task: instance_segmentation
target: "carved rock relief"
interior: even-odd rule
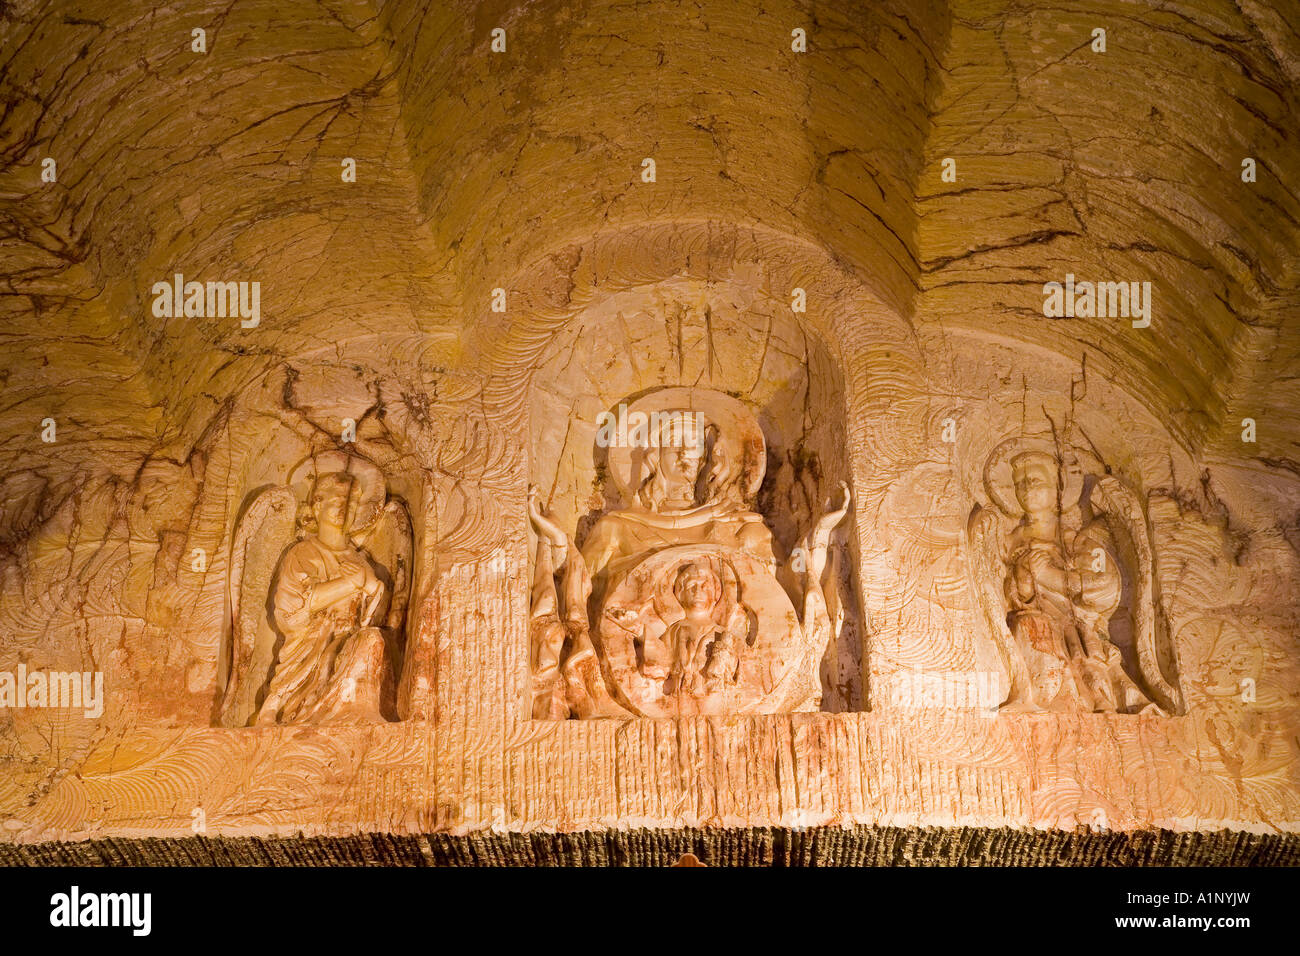
[[[1017,436],[996,446],[984,467],[984,486],[992,504],[975,506],[968,524],[973,584],[992,635],[1001,652],[1009,688],[1003,707],[1011,709],[1138,713],[1149,709],[1170,714],[1181,708],[1179,697],[1162,672],[1162,660],[1170,667],[1166,625],[1156,599],[1154,559],[1145,508],[1132,490],[1113,476],[1069,475],[1058,450],[1038,447]]]
[[[720,766],[745,754],[779,752],[787,744],[800,754],[799,793],[810,792],[819,809],[800,819],[811,820],[949,818],[996,820],[1011,818],[1068,825],[1096,809],[1114,826],[1214,816],[1219,819],[1295,820],[1294,688],[1300,685],[1288,662],[1295,657],[1294,602],[1286,588],[1295,578],[1294,552],[1281,531],[1239,524],[1251,482],[1214,463],[1203,482],[1200,467],[1177,450],[1156,424],[1132,412],[1114,389],[1080,409],[1064,444],[1043,433],[1043,420],[1060,425],[1070,417],[1053,406],[1049,419],[1037,416],[1046,396],[1072,392],[1067,371],[1046,362],[1010,385],[990,385],[976,374],[958,376],[959,388],[936,373],[937,361],[911,378],[895,418],[868,416],[836,424],[835,367],[815,341],[777,320],[777,308],[771,308],[771,330],[745,310],[766,318],[761,301],[728,306],[671,290],[658,301],[629,303],[592,319],[569,339],[560,336],[531,372],[533,386],[527,423],[488,406],[479,419],[437,410],[425,417],[417,400],[389,401],[385,426],[396,455],[375,454],[379,422],[364,409],[360,461],[382,461],[386,499],[413,501],[411,523],[418,526],[421,514],[438,514],[439,530],[462,549],[442,551],[413,527],[411,568],[457,556],[440,571],[438,593],[453,596],[434,606],[420,600],[430,589],[412,574],[404,630],[424,635],[426,651],[437,632],[441,668],[469,656],[465,634],[499,648],[529,639],[524,629],[510,630],[511,607],[529,607],[537,570],[500,581],[501,591],[483,600],[469,557],[481,562],[508,539],[501,532],[513,515],[520,535],[529,529],[523,489],[529,476],[540,489],[535,503],[540,518],[556,524],[580,552],[602,519],[623,510],[639,490],[637,478],[627,477],[624,488],[594,440],[597,416],[669,389],[691,390],[700,400],[671,403],[667,410],[689,411],[715,392],[743,406],[756,423],[767,449],[762,456],[766,466],[756,494],[743,493],[735,515],[754,514],[771,537],[778,565],[784,565],[824,512],[835,513],[843,502],[837,487],[852,474],[851,510],[831,534],[827,552],[845,557],[835,570],[849,575],[850,588],[836,588],[849,606],[857,595],[854,562],[860,556],[847,529],[864,529],[885,558],[866,565],[867,608],[874,624],[850,658],[850,669],[868,664],[887,678],[894,671],[941,669],[950,673],[1010,672],[1001,659],[1009,646],[984,613],[972,553],[979,540],[967,540],[967,518],[976,508],[989,511],[998,524],[987,539],[997,544],[1002,570],[991,577],[1002,621],[1012,612],[1006,590],[1015,527],[1025,514],[1015,492],[1009,460],[1032,446],[1050,452],[1058,466],[1078,456],[1082,491],[1066,510],[1080,530],[1098,519],[1106,529],[1098,545],[1120,574],[1119,601],[1096,612],[1095,637],[1103,631],[1122,656],[1120,669],[1141,694],[1116,693],[1116,713],[1084,703],[1082,693],[1058,714],[1016,714],[1009,707],[973,721],[939,706],[918,714],[887,696],[875,697],[872,713],[803,713],[820,689],[823,710],[860,711],[864,703],[827,678],[827,653],[820,662],[819,684],[801,702],[783,701],[772,707],[778,713],[798,712],[787,742],[780,727],[735,694],[758,678],[744,676],[745,654],[760,646],[752,622],[772,603],[790,607],[798,619],[801,606],[781,580],[781,593],[743,586],[766,572],[766,559],[749,555],[722,560],[697,541],[686,544],[688,553],[668,553],[625,578],[611,608],[611,618],[634,612],[651,626],[634,628],[598,671],[608,686],[622,718],[633,714],[623,701],[643,700],[645,716],[682,715],[683,753],[668,757],[649,720],[627,730],[646,752],[622,750],[620,759],[648,778],[668,773],[671,760],[708,761],[705,734],[686,714],[713,715],[757,714],[753,721],[719,730]],[[216,744],[217,738],[196,737],[178,749],[161,737],[140,748],[139,774],[161,801],[179,791],[202,791],[206,753],[226,753],[223,773],[257,773],[255,794],[282,795],[310,779],[320,783],[310,798],[250,816],[246,794],[232,789],[220,805],[222,818],[239,825],[290,825],[305,815],[353,805],[347,787],[359,787],[356,804],[382,815],[383,793],[417,794],[435,777],[451,811],[432,799],[417,814],[420,824],[467,826],[553,820],[569,807],[583,807],[579,819],[612,822],[621,819],[600,794],[610,787],[603,755],[617,747],[596,728],[586,737],[573,736],[574,722],[540,721],[506,731],[508,773],[546,781],[559,765],[546,755],[558,747],[586,771],[607,775],[587,784],[575,777],[535,786],[529,801],[503,810],[501,781],[476,789],[475,771],[455,765],[463,754],[486,758],[500,753],[499,739],[470,732],[482,718],[469,706],[448,708],[423,744],[404,727],[369,729],[338,727],[326,739],[296,733],[309,728],[285,728],[286,736],[274,738],[275,754],[252,760],[242,747],[263,747],[261,732],[220,730],[250,742]],[[274,613],[278,560],[299,540],[292,519],[264,538],[278,543],[261,550],[263,535],[242,523],[260,504],[258,489],[269,485],[286,506],[276,517],[293,519],[311,489],[294,492],[293,463],[322,455],[321,428],[333,439],[338,422],[308,428],[287,411],[301,442],[291,454],[279,448],[272,463],[256,463],[257,429],[239,434],[240,453],[222,458],[222,440],[207,446],[211,461],[156,466],[146,477],[152,494],[122,494],[136,533],[160,540],[144,561],[130,564],[128,573],[152,584],[128,587],[139,621],[126,633],[93,620],[78,634],[106,665],[114,655],[98,653],[101,647],[141,648],[150,627],[161,642],[168,622],[190,622],[177,630],[186,649],[171,651],[177,680],[214,672],[219,651],[205,647],[221,629],[221,601],[216,602],[216,626],[198,623],[214,610],[209,588],[195,606],[188,559],[197,530],[188,523],[195,513],[199,522],[267,563],[255,588],[245,569],[239,606]],[[94,489],[63,516],[47,520],[34,564],[42,581],[66,573],[54,564],[76,557],[83,587],[59,613],[83,600],[100,601],[122,577],[105,543],[131,540],[95,523],[91,513],[114,514],[113,494]],[[96,807],[112,802],[122,766],[135,751],[124,747],[114,755],[99,749],[85,780],[47,775],[28,787],[27,777],[14,784],[12,805],[38,797],[71,831]],[[764,790],[749,803],[684,797],[686,810],[668,812],[650,792],[625,797],[647,820],[788,819],[788,809]],[[854,784],[831,773],[828,756],[847,746],[864,748],[871,773]],[[380,745],[392,745],[376,765],[374,780],[334,781],[333,759],[357,761]],[[981,795],[910,784],[911,777],[940,780],[949,771],[978,778]],[[127,724],[146,711],[156,695],[140,672],[124,672],[139,696],[118,715]],[[219,596],[227,597],[235,555],[216,547],[205,578],[220,579]],[[368,559],[376,581],[394,567],[373,538],[350,544]],[[1010,440],[996,484],[1001,505],[982,480],[995,445]],[[502,650],[491,666],[473,671],[513,692],[514,684],[499,675],[512,660]],[[719,707],[678,708],[672,701],[679,686],[705,702],[718,693]],[[935,441],[943,417],[956,417],[960,439],[952,450]],[[536,672],[530,660],[520,711],[533,717]],[[550,542],[535,536],[527,550],[539,566],[544,552],[563,575]],[[1145,775],[1141,799],[1122,799],[1126,771]],[[1065,548],[1050,555],[1052,563],[1092,558],[1095,549]],[[1136,644],[1143,613],[1149,613],[1155,637],[1145,653]],[[111,819],[148,827],[148,815],[134,804]],[[195,691],[221,701],[226,684],[212,685],[210,677],[194,681]],[[210,480],[194,506],[195,491],[183,487],[206,472]],[[1254,701],[1242,701],[1241,677],[1254,678]],[[867,481],[844,460],[856,455],[866,459]],[[876,573],[888,561],[903,588]],[[358,588],[346,596],[364,598],[369,581],[364,574]],[[874,380],[878,395],[903,384]],[[388,624],[361,625],[361,606],[352,636],[371,625],[382,631]],[[457,410],[474,406],[475,394],[468,390]],[[403,470],[394,464],[402,455],[418,463]],[[1031,584],[1038,586],[1042,568],[1030,566]],[[524,431],[532,442],[523,454],[517,444]],[[1149,560],[1138,536],[1147,525]],[[1107,496],[1107,478],[1125,487]],[[463,698],[471,702],[482,690],[471,685]],[[1009,683],[1002,685],[997,705],[1007,702]],[[713,471],[706,455],[701,458],[701,475]],[[805,721],[833,716],[845,718],[828,724]],[[1073,678],[1076,687],[1089,688],[1087,675]],[[232,457],[240,463],[233,478],[226,466]],[[514,475],[514,484],[496,484],[499,475]],[[1061,636],[1051,621],[1046,629],[1052,641]],[[476,496],[496,499],[483,511]],[[383,680],[401,676],[400,661]],[[1132,435],[1113,422],[1135,423]],[[634,685],[655,689],[655,701]],[[392,720],[392,709],[381,704],[384,719]],[[992,375],[1012,378],[995,366]],[[397,391],[385,380],[381,392]],[[1020,394],[1025,378],[1031,395]],[[1022,637],[1006,626],[1013,642]],[[1085,437],[1103,442],[1093,449]],[[822,583],[830,594],[831,574]],[[1033,642],[1027,626],[1022,640]],[[575,352],[574,337],[585,343]],[[1258,647],[1257,656],[1240,652]]]
[[[292,472],[287,486],[266,489],[254,496],[245,507],[235,534],[230,572],[231,630],[228,677],[219,712],[223,724],[373,722],[396,718],[396,686],[405,648],[405,623],[411,581],[412,549],[410,520],[401,501],[389,500],[384,475],[375,465],[343,452],[327,452],[308,459]]]
[[[598,517],[581,550],[530,500],[532,522],[539,538],[531,618],[535,676],[534,717],[671,716],[717,713],[779,713],[819,707],[821,691],[817,668],[834,632],[822,586],[830,534],[846,515],[851,500],[845,485],[840,506],[819,518],[794,551],[789,594],[781,585],[771,532],[752,508],[766,465],[766,447],[757,422],[739,401],[709,389],[669,388],[652,391],[608,416],[596,435],[625,504]]]
[[[581,315],[544,353],[532,374],[533,478],[537,488],[528,505],[537,542],[533,572],[531,669],[534,676],[533,716],[611,716],[840,710],[861,706],[860,617],[844,538],[821,522],[850,508],[840,393],[831,357],[773,302],[731,300],[708,287],[682,280],[610,299]],[[575,573],[571,556],[582,559],[585,571]]]

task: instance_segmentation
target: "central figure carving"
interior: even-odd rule
[[[632,429],[601,428],[596,441],[608,449],[608,473],[622,495],[623,506],[599,517],[581,549],[544,512],[530,488],[529,513],[539,539],[531,615],[535,718],[792,712],[818,708],[821,691],[818,667],[832,630],[822,586],[830,533],[846,514],[851,500],[845,485],[841,505],[817,521],[780,568],[771,531],[753,507],[766,465],[766,443],[756,419],[741,403],[718,391],[665,387],[623,408]]]

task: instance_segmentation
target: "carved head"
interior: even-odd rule
[[[690,562],[681,567],[676,573],[673,586],[673,594],[686,612],[711,610],[722,598],[722,583],[706,564]]]
[[[1058,462],[1052,454],[1040,451],[1030,451],[1018,455],[1011,459],[1012,476],[1017,500],[1027,514],[1039,514],[1056,509],[1058,498]]]
[[[300,526],[308,533],[318,533],[321,527],[331,527],[341,531],[346,531],[350,501],[353,488],[353,477],[345,473],[329,473],[318,476],[313,484],[307,503],[299,519]]]
[[[707,443],[706,428],[699,415],[689,410],[676,410],[658,414],[658,428],[653,431],[651,446],[646,457],[651,470],[641,490],[642,503],[654,510],[661,508],[680,509],[694,507],[697,499],[697,485],[706,459]]]

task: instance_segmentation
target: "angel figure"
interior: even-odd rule
[[[381,722],[392,711],[395,671],[410,565],[410,525],[400,503],[387,501],[383,476],[373,465],[342,453],[327,453],[303,463],[289,484],[307,489],[299,505],[291,488],[270,489],[252,502],[237,530],[231,589],[235,617],[230,676],[222,708],[223,721],[227,726]],[[288,514],[296,514],[297,540],[281,552],[277,530]],[[267,551],[280,555],[271,574],[257,573],[268,568]]]
[[[985,467],[985,487],[997,509],[976,505],[968,525],[975,589],[1006,666],[1011,686],[1003,710],[1111,712],[1173,711],[1176,693],[1162,678],[1158,660],[1153,557],[1143,511],[1135,495],[1111,475],[1066,489],[1056,454],[1038,450],[1023,451],[1009,459],[1015,506],[1005,500],[994,473],[1015,444],[1013,439],[996,448]],[[1126,635],[1136,646],[1135,674],[1129,674],[1121,648],[1111,639],[1114,634]],[[1116,614],[1125,603],[1125,581],[1134,582],[1124,615]]]

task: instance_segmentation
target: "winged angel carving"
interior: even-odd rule
[[[1056,452],[1026,446],[1015,437],[996,446],[984,466],[983,483],[992,505],[976,505],[968,522],[968,540],[972,586],[1001,655],[1011,687],[1001,710],[1175,713],[1179,706],[1178,693],[1161,671],[1172,669],[1172,662],[1161,658],[1162,621],[1159,616],[1152,545],[1144,508],[1136,492],[1113,475],[1066,474]]]
[[[376,465],[339,450],[310,457],[294,470],[286,486],[264,488],[249,501],[237,525],[232,552],[229,585],[231,624],[226,686],[219,713],[224,726],[379,722],[392,716],[410,582],[412,539],[409,517],[401,501],[388,498],[385,477]]]

